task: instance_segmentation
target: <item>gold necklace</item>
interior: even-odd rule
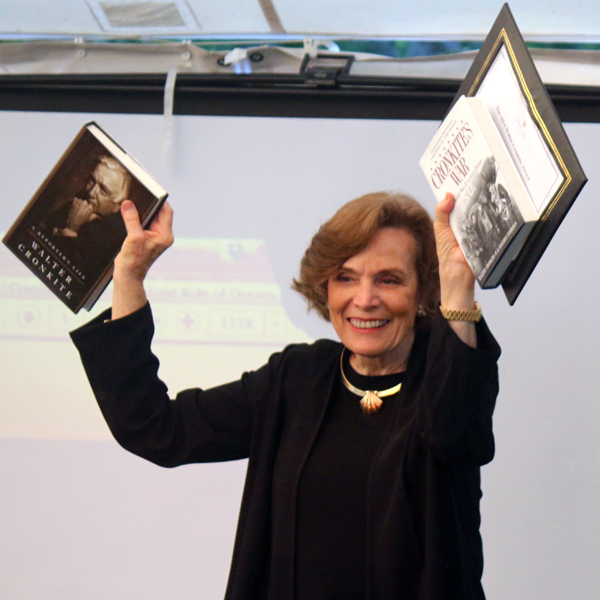
[[[393,395],[400,391],[402,384],[402,382],[388,389],[379,391],[371,390],[362,390],[357,388],[350,383],[344,373],[343,366],[343,359],[345,348],[343,348],[340,359],[340,367],[344,386],[351,392],[361,397],[360,404],[362,409],[365,414],[373,414],[380,408],[383,402],[381,398]]]

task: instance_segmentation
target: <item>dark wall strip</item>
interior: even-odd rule
[[[341,78],[336,86],[321,88],[307,85],[301,76],[209,75],[182,75],[178,76],[175,92],[175,114],[199,115],[390,119],[442,120],[459,86],[458,81],[384,79],[347,77]],[[0,76],[0,110],[48,111],[53,112],[98,112],[160,114],[163,110],[164,75],[146,75],[64,76]],[[600,88],[564,86],[547,86],[561,120],[567,122],[600,122]]]

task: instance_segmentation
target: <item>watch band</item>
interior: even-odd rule
[[[440,310],[445,319],[455,321],[478,322],[482,316],[482,309],[476,300],[474,304],[474,309],[470,310],[458,310],[448,309],[440,305]]]

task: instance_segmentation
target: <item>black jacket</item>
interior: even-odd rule
[[[328,340],[288,346],[257,371],[245,373],[239,381],[204,391],[197,389],[182,391],[172,403],[165,386],[157,377],[158,361],[149,351],[154,328],[148,305],[130,316],[105,324],[106,313],[72,333],[99,405],[115,438],[125,449],[168,468],[187,463],[230,460],[249,457],[248,467],[226,600],[293,600],[294,590],[296,491],[302,468],[318,433],[333,385],[338,385],[341,344]],[[481,581],[483,558],[479,532],[480,466],[490,461],[494,453],[492,414],[498,389],[497,360],[501,351],[483,321],[477,325],[478,350],[463,344],[441,316],[434,324],[431,334],[417,334],[404,381],[387,433],[374,459],[368,483],[367,531],[367,571],[365,600],[483,600]]]

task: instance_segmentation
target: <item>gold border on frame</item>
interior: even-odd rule
[[[534,241],[541,229],[540,222],[545,221],[572,181],[572,177],[558,149],[539,112],[522,71],[505,28],[502,28],[492,48],[488,54],[467,95],[474,96],[490,66],[491,61],[495,59],[503,42],[507,49],[511,63],[531,112],[541,131],[547,144],[565,176],[565,180],[539,218],[538,222],[520,253],[520,257],[507,274],[508,279],[512,280],[527,253],[528,249]]]

